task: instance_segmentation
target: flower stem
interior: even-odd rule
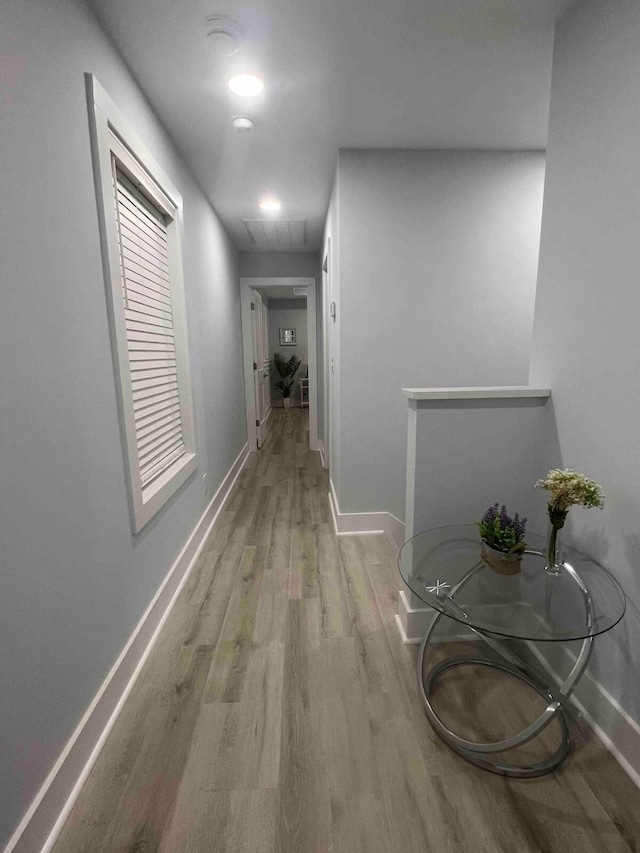
[[[546,570],[551,573],[558,574],[561,567],[558,562],[556,550],[557,550],[557,536],[558,532],[564,525],[568,510],[562,511],[554,510],[549,507],[548,512],[551,526],[550,528],[547,546],[547,557]]]
[[[556,552],[556,544],[558,528],[552,524],[548,538],[547,551],[547,566],[546,564],[547,571],[557,571]]]

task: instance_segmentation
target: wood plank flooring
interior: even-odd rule
[[[626,853],[640,850],[640,792],[583,724],[573,726],[574,751],[560,771],[537,781],[510,781],[472,767],[454,754],[435,736],[423,714],[415,686],[416,648],[402,646],[393,621],[398,585],[393,547],[384,535],[336,538],[330,523],[327,474],[308,447],[307,411],[273,410],[267,442],[243,472],[147,662],[56,845],[55,853],[432,853]],[[534,712],[531,693],[507,675],[451,671],[438,693],[445,712],[468,714],[460,724],[474,730],[473,699],[483,703],[483,721],[498,735]]]

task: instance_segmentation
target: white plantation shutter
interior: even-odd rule
[[[92,152],[116,392],[132,531],[137,535],[177,491],[185,485],[198,468],[198,460],[189,358],[188,327],[182,259],[182,195],[93,75],[86,75]]]
[[[169,249],[164,215],[114,163],[114,186],[127,345],[139,470],[142,488],[148,486],[187,452],[184,438],[179,392],[168,256]]]

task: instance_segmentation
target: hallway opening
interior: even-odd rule
[[[318,319],[316,309],[316,283],[314,278],[258,278],[240,278],[246,419],[248,443],[251,452],[262,447],[266,439],[268,419],[273,408],[283,406],[286,398],[291,404],[308,410],[309,432],[308,446],[310,450],[321,450],[318,435]],[[285,380],[284,386],[277,387],[282,380],[274,364],[274,355],[277,351],[287,362],[293,357],[300,362],[291,378],[290,384]]]

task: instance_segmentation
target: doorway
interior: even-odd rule
[[[294,296],[298,299],[306,300],[308,381],[307,399],[309,414],[309,446],[311,450],[319,450],[317,410],[317,374],[316,287],[315,278],[261,278],[241,278],[241,301],[247,436],[250,452],[259,449],[264,442],[267,432],[267,422],[273,403],[271,395],[270,360],[273,354],[270,350],[268,324],[269,299],[264,297],[265,292],[273,295],[276,299]],[[286,355],[286,347],[282,348]]]
[[[261,448],[266,439],[267,423],[272,407],[271,398],[270,363],[268,327],[268,305],[259,291],[254,290],[251,299],[252,349],[252,363],[254,382],[254,396],[256,411],[256,429],[257,447]]]
[[[331,413],[330,409],[331,393],[331,384],[333,368],[332,328],[334,321],[335,313],[332,309],[333,299],[331,284],[331,238],[328,238],[322,265],[322,303],[323,319],[322,328],[323,334],[324,374],[324,414],[323,435],[324,439],[323,454],[324,467],[330,469],[331,427]]]

